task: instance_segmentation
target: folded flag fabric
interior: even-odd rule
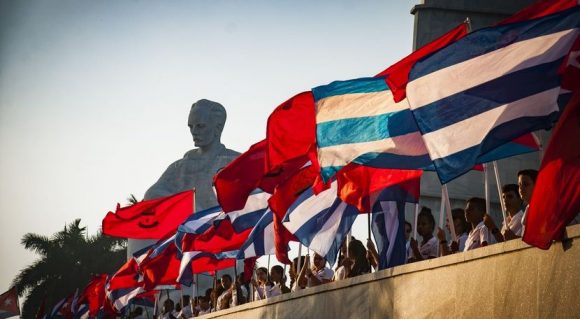
[[[300,242],[322,256],[325,256],[328,262],[332,265],[335,263],[341,245],[346,235],[351,228],[359,212],[355,207],[340,200],[337,195],[337,181],[331,183],[330,188],[315,195],[311,188],[301,194],[294,204],[290,207],[284,219],[283,224]]]
[[[182,224],[177,227],[179,232],[194,234],[201,234],[208,230],[213,225],[215,220],[219,218],[224,218],[224,213],[220,206],[217,206],[210,208],[190,215]]]
[[[574,8],[532,20],[485,28],[472,33],[416,63],[411,72],[407,92],[408,101],[437,172],[442,183],[446,183],[471,169],[480,156],[517,137],[536,130],[550,128],[559,115],[557,100],[560,92],[560,81],[559,68],[579,34],[580,18],[580,8]]]
[[[420,170],[402,170],[375,168],[354,164],[352,163],[348,165],[337,174],[338,188],[338,196],[345,202],[356,207],[360,212],[369,213],[377,200],[378,196],[382,193],[385,188],[393,186],[406,190],[408,194],[416,199],[419,197],[419,191],[420,179],[423,172]]]
[[[406,241],[404,232],[405,218],[405,203],[418,203],[420,183],[419,179],[413,182],[416,185],[396,185],[383,189],[377,197],[373,207],[371,228],[376,244],[379,257],[379,269],[385,269],[404,264],[407,258]]]
[[[316,131],[314,99],[311,91],[300,93],[281,104],[270,115],[267,122],[267,143],[266,170],[270,172],[278,169],[286,163],[301,157],[308,153],[311,147],[315,145]]]
[[[440,37],[413,52],[409,55],[380,73],[375,77],[385,77],[388,85],[393,94],[394,102],[401,102],[406,96],[406,88],[409,78],[409,74],[413,66],[417,61],[458,40],[465,36],[469,31],[469,27],[467,22],[464,22],[459,25]]]
[[[88,312],[90,317],[96,316],[100,309],[104,306],[105,302],[106,295],[105,291],[105,287],[107,279],[107,274],[101,274],[99,275],[95,275],[89,283],[84,289],[79,299],[79,303],[84,303],[88,304]]]
[[[14,316],[20,316],[20,309],[18,305],[18,296],[17,292],[16,287],[12,287],[12,288],[5,292],[0,295],[0,318],[8,318]]]
[[[571,102],[567,105],[565,110],[554,130],[544,156],[536,182],[529,208],[523,240],[527,243],[543,249],[548,249],[553,240],[561,239],[565,228],[580,212],[580,148],[577,141],[574,137],[580,136],[580,89],[573,97]]]
[[[159,285],[175,285],[179,272],[180,262],[181,264],[180,256],[181,257],[175,244],[176,237],[183,235],[181,234],[174,234],[163,239],[157,242],[153,248],[148,252],[147,256],[143,259],[139,265],[140,271],[143,277],[142,287],[146,290],[150,290]]]
[[[262,216],[253,229],[245,243],[242,244],[237,255],[237,259],[245,259],[253,257],[257,257],[266,255],[275,254],[274,234],[273,215],[272,211],[268,209]]]
[[[189,216],[194,212],[194,190],[189,190],[173,195],[151,200],[143,201],[130,206],[121,208],[118,206],[115,213],[109,212],[103,220],[102,225],[103,233],[110,236],[139,239],[159,239],[170,233],[175,231],[180,224]]]
[[[339,170],[351,162],[372,167],[402,169],[423,169],[431,164],[430,158],[412,114],[406,101],[396,103],[383,78],[362,78],[348,81],[336,81],[328,85],[312,88],[316,105],[316,137],[318,160],[322,176],[326,182]]]

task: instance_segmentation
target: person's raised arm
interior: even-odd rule
[[[445,233],[439,226],[437,229],[437,238],[439,242],[439,246],[441,254],[441,256],[445,256],[448,255],[452,253],[448,247],[446,238]]]
[[[493,235],[497,242],[501,242],[505,241],[503,236],[495,224],[495,223],[492,218],[489,214],[485,214],[484,216],[484,220],[483,220],[485,225],[490,231],[492,235]]]

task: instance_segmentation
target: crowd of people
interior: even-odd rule
[[[379,256],[372,240],[368,239],[366,246],[358,239],[351,237],[349,243],[346,239],[341,248],[335,270],[328,268],[325,258],[316,253],[295,258],[292,263],[288,272],[290,281],[287,280],[285,268],[277,264],[269,270],[264,267],[256,268],[251,280],[244,280],[244,273],[239,274],[234,282],[230,275],[226,274],[214,282],[214,287],[206,290],[204,295],[192,299],[188,296],[183,296],[177,305],[169,298],[164,301],[159,319],[186,319],[225,309],[253,301],[261,300],[343,279],[350,278],[369,273],[378,268]],[[407,263],[419,261],[471,250],[499,242],[521,238],[525,229],[526,215],[538,172],[534,170],[529,169],[518,172],[518,184],[507,184],[502,187],[501,199],[506,212],[506,218],[500,228],[486,210],[486,202],[483,198],[473,197],[468,200],[464,209],[458,208],[452,210],[453,229],[447,223],[447,231],[454,229],[457,240],[448,241],[445,231],[437,226],[431,209],[423,206],[417,217],[417,232],[421,237],[421,241],[412,238],[412,224],[406,221],[404,226],[407,252]],[[138,306],[129,318],[143,318],[143,310]]]

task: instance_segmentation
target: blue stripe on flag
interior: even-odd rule
[[[453,43],[436,53],[445,57],[437,63],[416,63],[410,75],[410,81],[421,77],[436,71],[468,60],[476,56],[485,54],[514,43],[553,33],[570,29],[580,27],[580,20],[577,14],[580,10],[580,7],[575,7],[547,17],[499,26],[495,26],[481,29]],[[425,60],[429,60],[428,56]]]
[[[503,105],[559,86],[560,82],[558,75],[558,70],[563,61],[563,57],[555,61],[542,64],[508,74],[472,88],[444,98],[415,110],[414,114],[424,134],[435,131]],[[543,81],[537,81],[538,74],[545,76]]]
[[[379,92],[389,90],[384,79],[385,78],[359,78],[359,79],[344,81],[336,81],[329,84],[317,87],[312,89],[312,92],[314,96],[315,102],[325,98],[339,95],[357,93],[368,93]]]
[[[416,123],[410,110],[402,110],[404,111],[392,112],[374,116],[361,117],[325,122],[317,124],[317,143],[319,148],[336,145],[374,141],[402,135],[418,131]]]
[[[272,233],[266,235],[265,231],[268,226],[272,224],[273,220],[273,215],[271,211],[267,210],[262,216],[248,237],[248,238],[240,248],[236,259],[244,259],[257,256],[262,256],[268,254],[265,248],[267,240],[273,242],[274,238]],[[254,249],[251,250],[255,253],[252,255],[246,254],[246,250],[250,247]]]
[[[494,149],[499,145],[504,144],[522,135],[519,131],[523,129],[527,132],[531,132],[542,129],[550,129],[559,116],[559,112],[554,112],[546,116],[530,118],[519,118],[499,126],[490,131],[483,144],[482,143],[443,158],[434,160],[438,175],[442,183],[446,183],[459,176],[469,171],[473,165],[466,165],[466,163],[484,163],[479,161],[479,154],[484,154]]]
[[[405,214],[405,201],[398,201],[396,202],[378,202],[373,209],[371,229],[375,240],[379,257],[379,269],[385,269],[404,264],[407,256],[406,247],[406,241],[404,236]]]
[[[235,232],[239,233],[244,231],[255,226],[264,213],[267,211],[267,208],[262,209],[247,213],[240,216],[235,219],[232,223],[232,227],[234,228]]]
[[[420,156],[400,155],[389,153],[368,152],[360,156],[351,161],[355,163],[371,167],[397,169],[423,169],[427,170],[430,166],[433,169],[432,163],[429,155],[425,154]],[[334,175],[345,166],[326,166],[321,168],[321,175],[325,177],[330,177]]]

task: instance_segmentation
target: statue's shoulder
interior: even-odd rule
[[[226,148],[221,152],[221,154],[219,155],[231,157],[236,157],[240,155],[242,153],[237,152],[237,151]]]

